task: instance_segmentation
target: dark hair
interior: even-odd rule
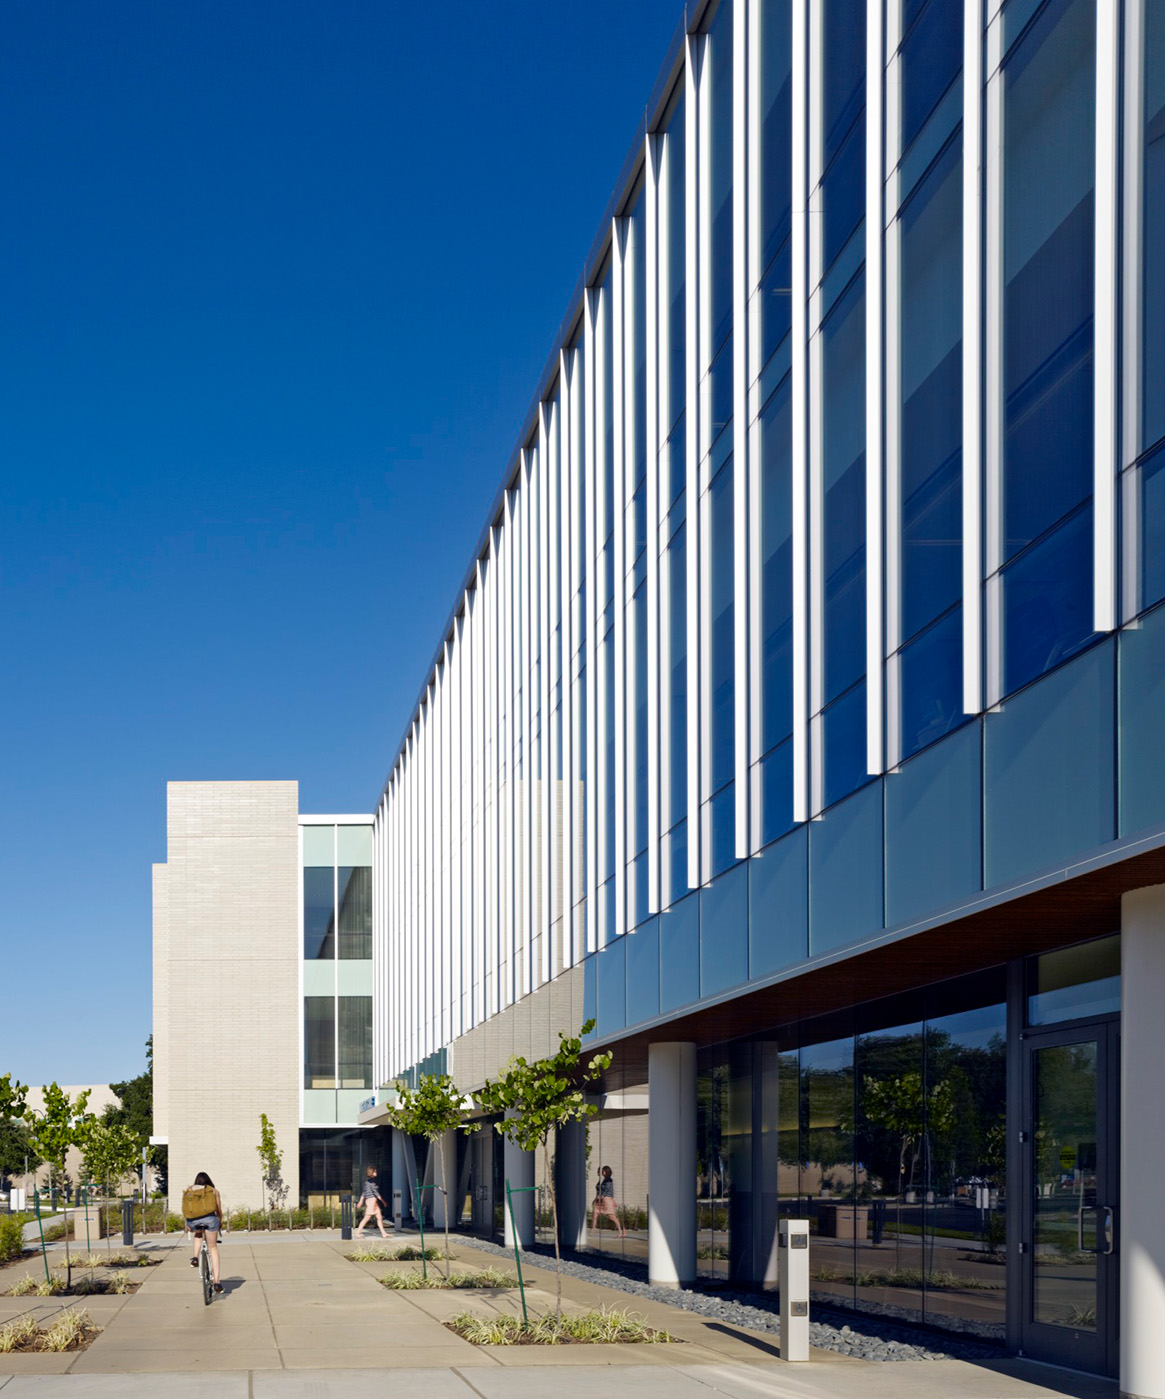
[[[378,1175],[377,1168],[373,1165],[371,1165],[366,1168],[366,1178],[370,1179]]]
[[[194,1183],[197,1186],[208,1186],[215,1189],[214,1183],[206,1172],[199,1172],[195,1178]]]

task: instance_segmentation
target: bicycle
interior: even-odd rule
[[[200,1279],[203,1291],[205,1305],[209,1306],[213,1296],[213,1283],[205,1228],[199,1227],[194,1230],[195,1237],[201,1240],[201,1246],[198,1257]]]

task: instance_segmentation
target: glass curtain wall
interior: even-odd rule
[[[705,604],[708,614],[707,631],[703,640],[707,714],[706,743],[702,745],[702,821],[707,873],[715,877],[735,861],[734,593],[733,462],[732,451],[733,353],[732,295],[733,279],[733,3],[721,0],[707,27],[702,81],[711,85],[708,101],[709,127],[699,135],[708,155],[710,211],[708,365],[701,387],[703,423],[701,450],[708,454],[701,467],[701,546],[708,551],[710,594]]]
[[[614,613],[616,602],[614,529],[623,512],[616,513],[614,461],[614,438],[613,269],[609,264],[600,284],[598,333],[600,363],[596,367],[596,538],[598,542],[597,578],[598,654],[599,672],[596,694],[599,708],[597,753],[600,767],[596,797],[598,804],[598,888],[597,933],[599,947],[604,945],[616,935],[615,923],[616,801],[616,724],[623,722],[622,706],[616,707]]]
[[[615,1256],[629,1263],[640,1264],[646,1271],[647,1253],[648,1118],[646,1112],[626,1112],[600,1115],[587,1121],[588,1205],[587,1248],[593,1251]],[[610,1166],[614,1192],[614,1217],[596,1208],[597,1186],[604,1166]],[[621,1091],[628,1097],[647,1094],[647,1086],[643,1084],[628,1086]]]
[[[574,651],[570,664],[575,679],[574,702],[575,726],[571,735],[574,788],[570,798],[573,804],[573,943],[576,959],[585,953],[585,902],[588,879],[586,830],[592,796],[587,765],[587,595],[590,582],[586,543],[586,478],[587,422],[585,408],[586,351],[585,336],[579,332],[571,349],[573,407],[572,416],[574,461],[578,464],[574,476],[576,495],[572,503],[571,525],[574,532],[572,547],[578,562],[577,586],[572,603],[572,632]]]
[[[822,651],[814,697],[814,728],[823,771],[815,805],[829,807],[868,781],[865,748],[865,290],[864,286],[865,82],[866,7],[862,0],[824,0],[821,19],[822,86],[810,99],[821,105],[820,200],[822,211],[819,252],[810,261],[820,268],[823,312],[818,344],[821,501],[819,506],[822,566]]]
[[[898,614],[890,634],[898,649],[890,664],[890,759],[895,765],[965,722],[962,705],[961,535],[962,309],[961,77],[963,36],[960,11],[942,0],[917,0],[904,8],[899,64],[901,104],[899,183],[903,199],[890,241],[898,259],[897,389],[899,537]]]
[[[648,714],[647,691],[648,645],[647,575],[647,387],[646,222],[645,197],[642,188],[634,198],[627,222],[627,252],[630,276],[625,284],[625,353],[629,370],[625,411],[629,419],[627,462],[630,500],[625,517],[626,561],[626,672],[634,706],[626,706],[632,740],[628,774],[627,831],[627,927],[640,926],[650,913],[647,871],[648,821]]]
[[[1092,640],[1093,308],[1096,0],[1049,0],[1034,12],[1029,0],[1010,0],[1003,10],[1004,52],[1002,71],[1003,423],[1001,568],[988,586],[1002,592],[1003,694],[1013,692],[1076,653]]]

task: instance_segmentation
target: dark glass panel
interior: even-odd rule
[[[901,409],[901,637],[908,639],[959,599],[961,588],[962,241],[961,234],[961,165],[959,144],[954,142],[903,209],[900,222],[901,250],[900,375]]]
[[[308,867],[303,870],[304,888],[304,957],[309,960],[335,958],[335,947],[334,868],[328,867]]]
[[[601,331],[603,343],[602,411],[602,426],[600,440],[603,451],[598,483],[600,493],[601,517],[600,534],[604,540],[610,538],[617,518],[614,490],[614,407],[613,302],[613,270],[609,267],[601,287],[602,320]]]
[[[901,707],[900,759],[904,760],[967,722],[962,703],[962,609],[960,604],[899,652]]]
[[[761,133],[762,199],[762,265],[767,267],[789,234],[791,214],[791,98],[792,6],[789,0],[770,0],[761,8],[761,99],[763,124]]]
[[[852,128],[822,180],[823,228],[823,268],[828,269],[845,247],[862,221],[864,213],[865,146],[865,122],[863,116]]]
[[[800,1054],[801,1140],[800,1189],[808,1204],[812,1233],[813,1296],[852,1306],[854,1291],[854,1244],[852,1225],[846,1238],[845,1213],[853,1208],[855,1192],[854,1126],[854,1040],[850,1037],[803,1047]]]
[[[1158,2],[1144,5],[1143,58],[1144,107],[1143,112],[1143,214],[1141,256],[1142,294],[1142,354],[1141,377],[1142,411],[1142,445],[1149,446],[1165,436],[1165,260],[1159,254],[1165,246],[1165,7]]]
[[[1140,607],[1145,610],[1165,597],[1165,442],[1139,464],[1138,468],[1139,520]]]
[[[630,805],[633,823],[628,833],[628,849],[637,853],[647,849],[648,764],[647,639],[647,592],[645,583],[641,583],[637,589],[632,602],[635,688],[636,706],[634,717],[635,754],[632,801]]]
[[[761,305],[761,363],[766,366],[777,349],[789,334],[791,329],[791,240],[786,240],[776,254],[762,278],[760,289]]]
[[[1073,655],[1093,639],[1092,559],[1093,555],[1092,509],[1088,505],[1010,565],[1003,573],[1004,693],[1011,693]]]
[[[663,813],[667,827],[674,826],[686,813],[687,777],[687,640],[686,617],[686,526],[681,526],[668,546],[667,555],[669,617],[664,621],[668,627],[670,666],[669,688],[670,752],[664,759],[670,763],[670,811]]]
[[[1078,1018],[1119,1013],[1121,1002],[1121,953],[1120,934],[1115,934],[1029,959],[1027,1016],[1029,1025],[1047,1025]]]
[[[731,460],[714,479],[710,491],[711,575],[710,605],[711,617],[711,789],[714,793],[734,776],[734,603],[733,464]]]
[[[864,680],[825,710],[820,718],[824,728],[824,801],[827,808],[872,780],[867,771],[866,724],[866,686]]]
[[[777,839],[791,829],[794,823],[792,809],[792,742],[791,737],[769,751],[760,761],[761,817],[761,841],[765,844]]]
[[[632,460],[628,465],[637,499],[644,499],[644,485],[647,467],[647,453],[646,436],[648,407],[646,399],[646,342],[647,322],[646,299],[646,274],[647,252],[644,196],[640,194],[630,216],[633,263],[633,275],[630,289],[632,328],[631,360],[633,375]],[[637,546],[631,550],[633,559],[644,542],[644,534],[636,533]]]
[[[705,80],[710,79],[711,204],[712,214],[711,245],[711,317],[713,354],[719,348],[731,328],[733,260],[732,226],[733,140],[732,88],[733,6],[730,0],[721,0],[709,27],[707,39],[709,50],[705,58]]]
[[[1011,557],[1089,496],[1092,482],[1093,216],[1095,0],[1052,0],[1011,52],[1004,68],[1004,513],[1004,559]]]
[[[334,1089],[336,1085],[335,1032],[335,998],[331,996],[304,996],[304,1088],[309,1089]]]
[[[823,326],[823,414],[825,625],[825,700],[838,696],[865,672],[865,457],[864,288],[861,279],[844,296]]]
[[[946,0],[928,0],[901,45],[902,86],[901,149],[907,148],[961,68],[963,45],[963,12],[961,7]]]
[[[339,955],[341,959],[370,959],[372,955],[372,869],[367,866],[339,867],[338,874],[340,907],[339,912]]]
[[[677,102],[666,130],[665,153],[667,180],[667,209],[668,285],[664,292],[669,305],[667,359],[669,426],[674,425],[684,410],[686,397],[685,342],[686,331],[685,236],[685,113],[683,96]],[[681,432],[677,446],[682,462],[683,440]]]
[[[865,103],[866,30],[866,0],[823,0],[824,89],[823,96],[824,162],[827,166]]]
[[[339,1088],[372,1088],[372,996],[339,996]]]
[[[767,751],[792,731],[792,449],[790,379],[786,377],[761,413],[762,609],[763,664],[761,705],[762,715],[762,749]]]

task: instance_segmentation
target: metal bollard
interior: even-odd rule
[[[341,1194],[341,1238],[349,1241],[352,1237],[352,1222],[353,1216],[352,1197],[350,1193]]]
[[[780,1225],[778,1242],[781,1336],[780,1347],[782,1359],[793,1362],[809,1361],[809,1220],[784,1219]]]
[[[403,1229],[403,1220],[404,1216],[403,1205],[403,1197],[404,1193],[402,1189],[396,1188],[393,1191],[393,1225],[395,1232],[400,1233]]]
[[[132,1200],[122,1200],[121,1204],[122,1218],[122,1241],[124,1246],[133,1246],[134,1206]]]

